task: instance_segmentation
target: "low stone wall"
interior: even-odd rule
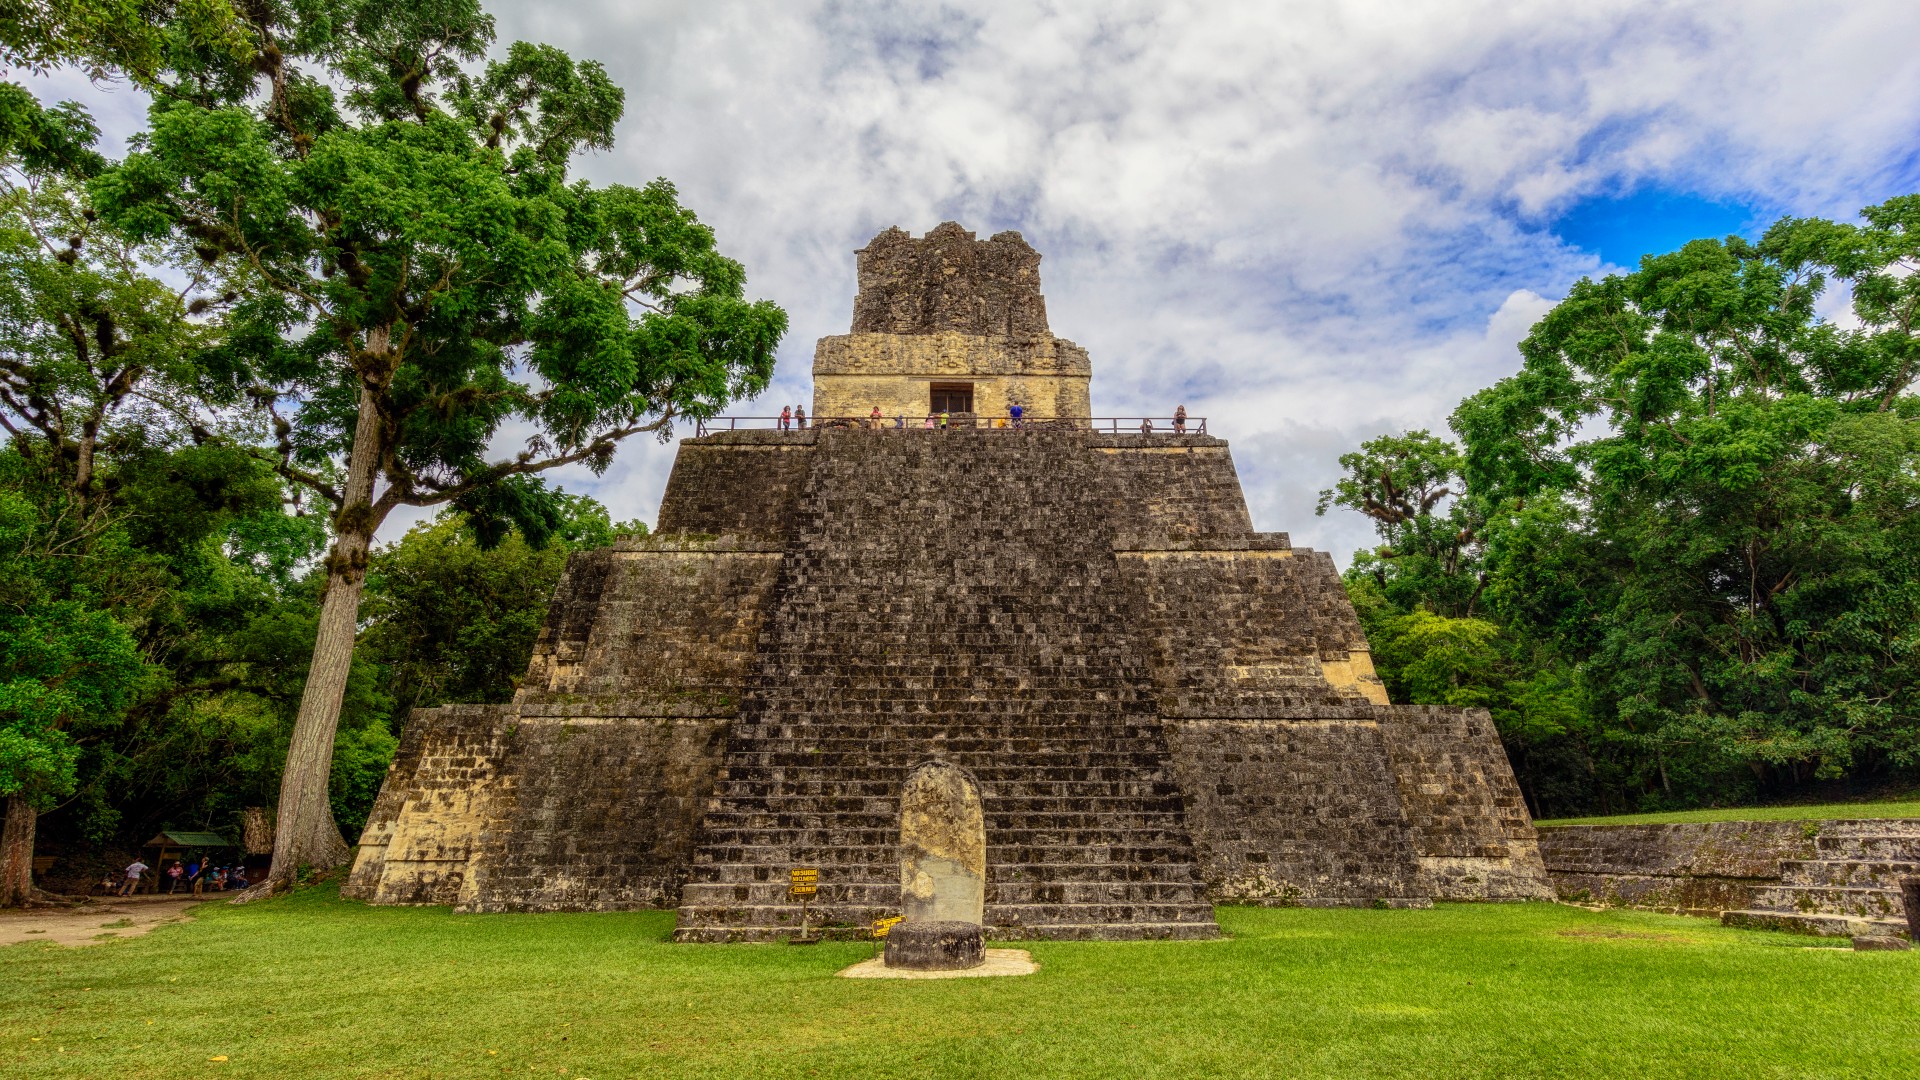
[[[1539,848],[1559,898],[1569,901],[1602,903],[1688,914],[1718,916],[1722,911],[1749,908],[1755,890],[1782,882],[1781,860],[1814,859],[1819,822],[1782,821],[1547,827],[1537,829]]]

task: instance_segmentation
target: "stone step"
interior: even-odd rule
[[[1060,883],[1032,881],[990,881],[985,890],[988,905],[1094,905],[1191,904],[1201,899],[1203,886],[1191,880],[1156,882]],[[748,883],[688,882],[682,893],[682,906],[730,905],[775,906],[789,902],[786,880]],[[900,885],[897,877],[891,881],[822,881],[819,886],[817,903],[862,906],[900,906]]]
[[[1007,864],[997,862],[988,864],[988,882],[1114,883],[1129,882],[1164,883],[1189,883],[1199,881],[1197,866],[1191,862],[1135,864],[1111,863],[1072,864],[1068,863]],[[703,865],[693,878],[698,883],[719,885],[776,882],[784,887],[788,879],[788,865],[712,864]],[[869,860],[864,862],[819,864],[824,885],[839,882],[882,883],[892,885],[898,884],[898,863],[891,860]]]
[[[1815,838],[1815,848],[1822,860],[1894,861],[1920,861],[1920,837],[1897,835],[1852,835],[1824,833]]]
[[[1784,885],[1755,888],[1749,900],[1749,907],[1753,910],[1805,914],[1826,914],[1875,918],[1902,918],[1904,913],[1900,892],[1883,889],[1846,887],[1817,887]]]
[[[1013,737],[941,741],[938,745],[942,757],[971,768],[991,768],[1003,764],[1015,753],[1034,767],[1061,769],[1118,768],[1161,769],[1167,764],[1163,758],[1134,748],[1086,746],[1070,747],[1042,744],[1042,740]],[[878,770],[904,769],[925,752],[890,739],[862,746],[845,740],[811,740],[803,739],[759,741],[728,753],[729,764],[774,766],[795,764],[811,767],[851,765]],[[1019,745],[1030,740],[1034,745]]]
[[[1920,840],[1920,819],[1851,819],[1818,822],[1819,836],[1831,838],[1856,837],[1901,837]]]
[[[770,825],[788,826],[823,817],[862,813],[893,820],[898,816],[896,798],[873,796],[843,797],[828,795],[786,795],[761,797],[752,809],[710,809],[703,819],[709,826]],[[1001,797],[988,795],[983,801],[987,818],[1030,819],[1038,816],[1064,813],[1091,814],[1146,812],[1180,814],[1184,812],[1184,799],[1176,795],[1157,798],[1107,796],[1083,797]]]
[[[1814,860],[1784,860],[1780,864],[1784,884],[1804,886],[1832,886],[1873,888],[1898,890],[1900,877],[1920,875],[1920,862],[1898,861]]]
[[[1023,927],[986,927],[986,937],[991,941],[1070,940],[1120,941],[1125,940],[1210,940],[1220,937],[1217,925],[1211,922],[1135,923],[1122,924],[1088,924],[1054,923],[1042,929]],[[683,926],[674,932],[674,941],[711,943],[784,941],[797,934],[797,925],[780,927],[741,926],[717,927],[707,925]],[[856,924],[820,928],[817,922],[809,934],[831,940],[867,940],[870,936],[871,918]]]
[[[998,753],[976,757],[942,750],[942,757],[973,772],[981,783],[1028,781],[1081,782],[1165,780],[1170,766],[1164,759],[1142,755],[1034,755],[1025,766],[1007,764],[1006,756]],[[875,759],[873,751],[816,752],[798,751],[761,754],[749,751],[729,754],[725,762],[730,776],[753,777],[753,773],[742,770],[802,770],[809,779],[823,779],[837,775],[856,780],[896,780],[912,762],[925,759],[923,752],[899,753],[897,765]]]
[[[1133,904],[988,904],[984,915],[989,928],[1042,933],[1053,925],[1120,923],[1177,923],[1214,925],[1212,907],[1204,902]],[[800,926],[801,906],[790,902],[775,904],[731,903],[709,904],[687,901],[678,910],[680,927],[749,928],[795,930]],[[897,906],[825,903],[811,904],[808,917],[811,925],[821,926],[837,923],[859,928],[869,927],[874,919],[900,914]]]
[[[1171,819],[1162,816],[1158,821],[1129,822],[1112,817],[1095,817],[1083,822],[1033,822],[1025,828],[987,828],[988,843],[996,848],[1024,848],[1040,846],[1157,845],[1179,845],[1187,842],[1187,833]],[[844,827],[838,824],[824,828],[704,828],[703,844],[733,847],[860,847],[880,850],[896,842],[900,834],[897,825],[863,829],[851,824]]]
[[[1754,929],[1780,930],[1824,937],[1874,935],[1908,936],[1906,921],[1832,914],[1743,909],[1722,912],[1721,920],[1724,926]]]
[[[1170,774],[1154,770],[1064,770],[1054,775],[1000,775],[998,770],[973,770],[987,798],[1172,798],[1180,791]],[[755,796],[839,794],[890,799],[899,787],[901,770],[860,770],[850,767],[812,768],[801,763],[772,767],[744,763],[728,766],[715,789],[733,791]]]
[[[1121,844],[1066,846],[998,847],[992,853],[1000,866],[1061,864],[1138,866],[1192,863],[1191,844],[1168,844],[1148,846]],[[734,846],[703,845],[696,853],[693,866],[731,863],[777,867],[871,864],[875,853],[871,848],[852,848],[842,845],[798,847],[784,845]],[[891,848],[879,854],[890,856]]]
[[[816,797],[829,793],[847,797],[892,798],[898,791],[899,779],[880,776],[864,776],[844,770],[818,771],[790,765],[781,776],[765,768],[730,766],[716,784],[716,797]],[[1170,779],[1130,770],[1119,776],[1040,777],[978,776],[985,798],[1171,798],[1179,796],[1179,787]]]

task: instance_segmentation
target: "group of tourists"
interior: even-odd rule
[[[1187,413],[1183,404],[1177,406],[1172,419],[1172,430],[1174,434],[1186,434]],[[1151,418],[1142,418],[1139,427],[1140,434],[1149,435],[1155,431]]]
[[[805,430],[809,424],[804,406],[783,406],[777,422],[780,431]],[[1009,404],[1006,418],[998,423],[998,427],[1024,428],[1027,417],[1025,407],[1017,402]],[[928,430],[947,430],[952,424],[952,415],[948,411],[928,412],[921,427]],[[1182,404],[1177,406],[1172,418],[1172,430],[1174,434],[1185,434],[1187,430],[1187,411]],[[885,428],[887,424],[880,407],[875,405],[864,425],[871,429]],[[1142,418],[1139,429],[1142,434],[1151,434],[1155,431],[1152,418]],[[894,416],[892,426],[898,430],[908,427],[904,412]]]
[[[245,866],[213,866],[209,860],[196,858],[184,862],[177,859],[163,872],[169,880],[166,892],[170,895],[179,891],[184,884],[192,895],[202,895],[205,890],[222,891],[248,888]],[[112,895],[128,896],[140,891],[142,878],[152,867],[137,859],[126,867],[123,880],[116,881],[112,874],[105,875],[98,886],[105,892]],[[157,884],[152,891],[158,892]]]

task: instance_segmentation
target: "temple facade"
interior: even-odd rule
[[[987,835],[985,922],[995,938],[1157,938],[1214,936],[1213,903],[1424,906],[1436,899],[1550,899],[1534,832],[1495,729],[1485,711],[1389,705],[1331,558],[1253,528],[1226,442],[1194,433],[1113,434],[1089,426],[1087,353],[1049,332],[1034,251],[1015,233],[980,241],[950,222],[919,240],[890,229],[862,250],[853,334],[823,340],[816,355],[815,426],[793,431],[733,431],[682,440],[654,534],[571,557],[525,680],[513,704],[416,710],[364,834],[346,893],[379,903],[445,903],[466,911],[678,908],[681,941],[777,940],[794,932],[801,909],[785,897],[790,868],[819,869],[815,914],[830,935],[852,936],[902,907],[897,853],[901,784],[918,764],[949,761],[978,779]],[[836,417],[1002,414],[1011,399],[1037,418],[1019,426],[840,423]]]
[[[897,227],[881,233],[857,253],[859,286],[851,334],[821,338],[814,353],[814,418],[868,418],[876,407],[887,420],[923,422],[926,416],[942,414],[1002,418],[1016,402],[1030,418],[1088,418],[1091,367],[1085,349],[1051,334],[1039,282],[1039,256],[1017,232],[1003,232],[983,242],[951,222],[916,240]]]

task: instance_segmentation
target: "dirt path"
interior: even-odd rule
[[[0,912],[0,946],[26,942],[48,942],[76,946],[96,944],[101,941],[140,936],[160,925],[184,919],[189,908],[205,899],[162,897],[109,898],[75,907]]]

